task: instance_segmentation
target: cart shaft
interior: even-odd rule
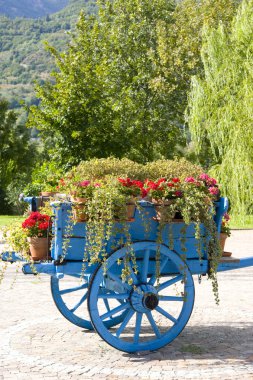
[[[229,258],[223,258],[218,267],[218,271],[226,271],[231,270],[244,268],[253,266],[253,257],[248,257],[240,259],[238,259],[231,257],[227,257]]]

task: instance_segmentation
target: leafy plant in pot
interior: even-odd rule
[[[126,207],[126,215],[124,219],[130,221],[134,220],[134,216],[136,207],[136,202],[141,199],[145,198],[147,194],[147,192],[144,188],[144,184],[142,181],[138,180],[133,180],[127,177],[128,178],[118,178],[118,185],[119,193],[123,195],[125,197]]]
[[[176,199],[182,196],[181,185],[179,178],[176,177],[169,180],[164,179],[166,178],[161,178],[155,182],[154,181],[146,180],[145,183],[149,194],[152,200],[152,202],[155,206],[156,212],[156,220],[162,223],[174,221],[176,216],[179,212],[176,206]]]
[[[74,182],[71,188],[71,200],[74,204],[73,213],[73,218],[78,222],[84,222],[88,220],[87,205],[87,201],[91,199],[92,199],[95,190],[101,186],[101,184],[99,183],[94,183],[89,180],[82,180],[84,181]]]
[[[45,260],[49,258],[49,230],[51,226],[50,216],[46,215],[39,212],[31,212],[28,218],[22,223],[22,227],[26,234],[29,245],[30,250],[32,259],[35,261],[41,260]]]

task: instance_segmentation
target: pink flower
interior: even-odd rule
[[[199,177],[199,179],[203,181],[209,186],[213,186],[217,184],[217,183],[216,179],[212,178],[207,174],[206,173],[202,173]]]
[[[95,182],[94,187],[97,188],[101,187],[101,184],[97,183],[96,184]]]
[[[213,186],[214,187],[209,187],[208,190],[210,193],[210,194],[214,195],[218,195],[219,193],[219,189],[218,188]]]
[[[195,183],[195,181],[196,181],[194,177],[187,177],[186,179],[185,177],[185,182],[190,183]]]
[[[205,173],[202,173],[199,177],[199,179],[205,181],[209,181],[210,179],[209,175]]]
[[[210,178],[209,183],[209,185],[216,185],[217,183],[216,179],[212,178]]]
[[[90,181],[88,180],[86,180],[81,182],[80,181],[79,186],[84,187],[88,187],[86,186],[90,185]]]

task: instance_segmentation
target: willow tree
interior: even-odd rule
[[[189,125],[196,152],[200,160],[202,160],[219,179],[223,186],[223,191],[230,199],[233,212],[243,214],[252,210],[253,168],[253,38],[253,0],[244,0],[241,5],[232,23],[230,32],[226,33],[222,24],[216,29],[205,28],[204,33],[204,41],[202,49],[202,59],[204,67],[204,77],[194,77],[192,81],[192,88],[189,100],[189,111],[188,115]]]

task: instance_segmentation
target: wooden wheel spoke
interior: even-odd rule
[[[130,273],[130,277],[132,278],[134,286],[135,285],[139,284],[138,283],[138,280],[136,274],[134,272],[132,267],[130,263],[128,263],[126,264],[129,269]]]
[[[147,280],[148,270],[149,263],[150,251],[149,249],[146,249],[144,253],[144,255],[141,270],[140,269],[141,275],[141,281],[142,283],[146,283]]]
[[[102,315],[100,316],[101,320],[103,320],[110,317],[115,314],[119,312],[129,308],[130,306],[130,304],[128,303],[123,303],[123,304],[113,309]]]
[[[177,319],[173,317],[170,313],[166,312],[165,310],[158,306],[157,306],[155,310],[170,320],[176,324],[178,321]]]
[[[155,333],[156,337],[159,338],[161,337],[161,333],[160,332],[152,315],[151,311],[146,314],[150,324],[152,328]]]
[[[178,282],[182,280],[183,279],[183,275],[179,275],[175,277],[174,278],[167,281],[161,284],[157,290],[158,292]]]
[[[73,288],[63,289],[65,290],[61,290],[58,292],[62,295],[74,292],[80,290],[85,289],[89,286],[88,285],[86,282],[85,284],[83,284],[79,286]]]
[[[75,306],[71,309],[70,310],[71,312],[75,312],[85,301],[87,298],[87,293],[86,293]]]
[[[127,290],[131,290],[131,286],[126,283],[127,282],[122,282],[122,281],[118,276],[114,274],[110,271],[107,271],[107,276],[111,279],[118,283],[119,284],[124,288]]]
[[[109,299],[114,299],[123,300],[128,298],[129,297],[129,293],[103,293],[105,294],[100,294],[99,293],[98,298]]]
[[[117,330],[116,332],[116,336],[119,338],[122,332],[123,332],[127,325],[130,320],[134,314],[135,312],[134,310],[130,309],[124,319],[120,326]]]
[[[167,296],[159,295],[159,300],[162,301],[171,301],[182,302],[186,299],[184,297],[180,296]]]
[[[138,344],[139,340],[140,333],[141,329],[141,325],[142,319],[143,314],[138,312],[137,311],[136,318],[136,322],[135,327],[134,338],[133,340],[134,344]]]
[[[109,303],[107,299],[103,298],[103,301],[105,305],[107,312],[110,312],[111,309],[110,308]],[[112,318],[112,317],[113,316],[109,317]]]
[[[162,261],[160,265],[160,274],[162,271],[166,265],[169,259],[169,257],[165,256]],[[154,285],[156,280],[156,274],[153,274],[149,281],[149,283],[150,285]]]

